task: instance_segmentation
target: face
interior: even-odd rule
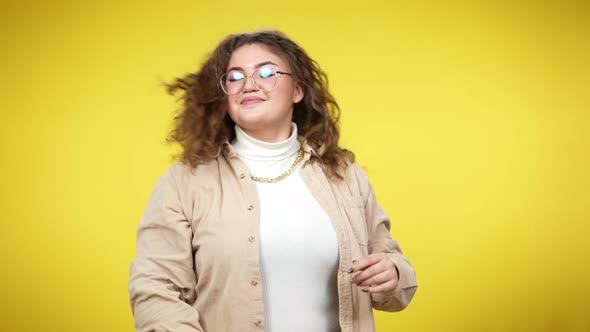
[[[271,89],[266,91],[260,90],[255,86],[251,76],[258,68],[261,75],[258,75],[257,82],[263,82],[258,86],[264,89],[267,80],[274,80],[274,77],[265,78],[269,72],[280,71],[290,73],[290,67],[281,57],[274,53],[267,46],[260,44],[248,44],[240,47],[233,52],[226,72],[237,73],[233,76],[245,82],[243,89],[235,95],[228,95],[229,114],[233,121],[251,136],[259,140],[275,142],[288,138],[290,134],[293,108],[293,104],[299,102],[303,97],[303,90],[291,75],[281,74],[276,77],[276,85]]]

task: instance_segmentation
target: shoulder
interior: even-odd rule
[[[361,166],[356,163],[352,162],[345,167],[343,173],[344,178],[343,181],[347,183],[353,183],[363,187],[369,185],[369,180],[367,175],[365,171]]]
[[[171,165],[160,177],[158,181],[159,182],[175,188],[182,193],[190,189],[195,189],[217,179],[221,176],[218,157],[204,164],[194,167],[189,164],[181,162],[177,162]]]
[[[155,187],[154,191],[158,200],[166,204],[177,204],[189,219],[196,215],[195,207],[207,205],[206,201],[210,198],[211,193],[219,192],[219,186],[221,175],[217,166],[218,160],[213,160],[204,164],[193,167],[191,165],[181,162],[177,162],[171,165],[160,177]]]
[[[342,171],[343,179],[331,181],[331,182],[342,190],[349,192],[355,196],[360,196],[365,202],[372,190],[370,182],[367,175],[365,171],[361,166],[356,163],[352,162],[347,165]]]
[[[361,166],[354,162],[350,164],[349,164],[346,169],[346,177],[350,179],[358,182],[367,183],[369,182],[368,177],[365,171]]]
[[[204,177],[209,177],[219,172],[219,168],[218,166],[219,162],[219,158],[215,158],[203,164],[194,167],[187,163],[181,162],[177,162],[171,165],[165,173],[172,177],[176,179],[182,179],[186,180],[192,178]]]

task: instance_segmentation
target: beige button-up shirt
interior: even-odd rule
[[[210,162],[193,169],[188,165],[176,163],[158,180],[152,192],[137,232],[137,256],[131,264],[129,286],[131,306],[137,330],[142,332],[161,331],[187,332],[248,331],[265,331],[264,308],[259,256],[259,214],[256,190],[247,168],[227,142],[218,157]],[[356,163],[348,167],[343,181],[331,181],[325,174],[315,158],[313,150],[304,142],[305,155],[300,169],[301,175],[315,198],[331,219],[338,238],[339,262],[337,281],[340,325],[342,332],[367,332],[375,330],[372,310],[399,311],[406,307],[415,293],[417,286],[414,270],[390,234],[390,221],[377,202],[371,186],[363,170]],[[393,295],[363,293],[361,288],[351,283],[351,275],[347,272],[353,261],[375,252],[386,252],[399,269],[399,283]]]

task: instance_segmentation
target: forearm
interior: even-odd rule
[[[138,331],[145,332],[178,331],[191,332],[204,331],[199,322],[199,314],[191,305],[184,301],[182,293],[172,282],[168,282],[160,276],[149,276],[143,272],[150,269],[145,267],[146,263],[135,260],[131,269],[131,277],[129,283],[129,291],[131,307],[135,320],[135,326]]]

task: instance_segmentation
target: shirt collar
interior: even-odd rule
[[[302,162],[305,163],[313,156],[317,157],[318,156],[317,152],[313,148],[307,141],[303,136],[298,135],[297,138],[304,152],[304,156]],[[231,159],[239,157],[234,148],[227,139],[221,146],[216,156],[217,157],[221,155],[228,159]]]

